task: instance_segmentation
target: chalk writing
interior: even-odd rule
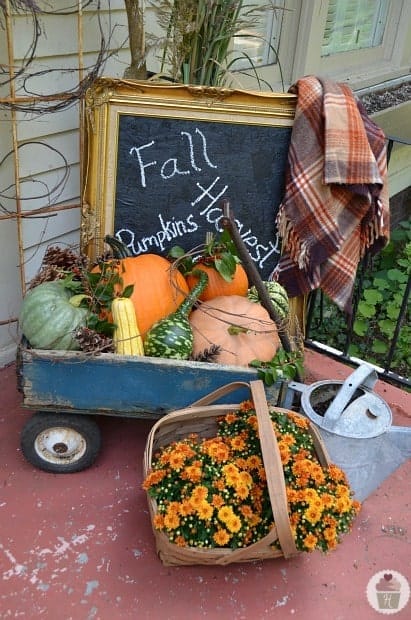
[[[148,252],[167,254],[173,245],[181,245],[187,251],[205,241],[206,231],[221,231],[221,202],[223,198],[229,198],[234,210],[238,230],[261,274],[268,277],[277,262],[280,251],[279,237],[275,227],[275,217],[281,195],[285,164],[285,154],[289,139],[289,128],[249,126],[182,119],[140,118],[120,114],[116,204],[113,233],[136,255]]]

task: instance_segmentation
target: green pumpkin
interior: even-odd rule
[[[80,327],[85,326],[89,313],[87,309],[78,307],[73,304],[78,303],[78,295],[74,296],[60,281],[44,282],[27,292],[23,300],[19,320],[20,329],[33,348],[55,350],[75,350],[80,348],[74,336],[75,331]]]
[[[289,305],[288,294],[282,285],[275,281],[264,281],[263,283],[266,288],[271,301],[278,315],[282,319],[286,319],[289,313]],[[254,285],[248,291],[247,296],[250,301],[259,302],[259,295]]]

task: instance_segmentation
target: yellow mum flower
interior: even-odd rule
[[[238,532],[241,528],[241,521],[239,517],[233,513],[231,517],[226,521],[226,526],[229,531],[233,533],[234,533]]]
[[[301,495],[303,499],[303,501],[306,501],[310,503],[314,501],[319,499],[319,496],[317,492],[314,488],[306,488],[301,491]]]
[[[213,514],[214,510],[211,504],[205,500],[203,500],[197,509],[197,513],[201,520],[210,520]]]
[[[245,449],[246,445],[243,437],[242,437],[238,435],[238,436],[233,437],[230,441],[230,445],[231,449],[238,452],[238,451],[242,451]]]
[[[253,483],[253,480],[251,475],[246,471],[241,471],[239,475],[239,478],[242,484],[246,485],[249,487],[251,487]]]
[[[327,527],[326,529],[325,527],[323,534],[324,538],[327,542],[331,542],[337,539],[337,533],[335,528],[331,527]]]
[[[233,509],[229,506],[225,505],[224,506],[220,508],[217,515],[219,520],[226,524],[228,520],[232,518],[234,515]]]
[[[313,525],[314,525],[320,521],[322,514],[322,510],[315,506],[310,505],[304,512],[304,516],[306,520],[307,520]]]

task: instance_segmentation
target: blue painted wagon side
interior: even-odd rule
[[[120,356],[113,354],[87,355],[81,352],[45,351],[21,347],[19,355],[19,383],[23,398],[23,406],[40,411],[57,411],[74,413],[101,414],[126,417],[147,418],[156,418],[171,411],[188,405],[215,389],[233,381],[249,381],[257,378],[257,371],[253,369],[202,362],[181,361],[156,358]],[[272,404],[279,405],[283,391],[281,381],[267,389],[267,397]],[[237,403],[249,397],[248,389],[242,388],[219,402]]]

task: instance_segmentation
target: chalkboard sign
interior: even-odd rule
[[[88,96],[89,139],[88,176],[86,187],[82,233],[89,255],[101,250],[101,241],[106,233],[114,234],[126,244],[135,255],[149,252],[166,255],[172,246],[179,245],[188,251],[204,242],[206,233],[221,231],[221,201],[229,198],[240,234],[261,275],[266,279],[278,261],[280,249],[275,220],[284,189],[285,169],[294,111],[294,98],[290,95],[277,95],[174,85],[169,86],[101,79]]]

